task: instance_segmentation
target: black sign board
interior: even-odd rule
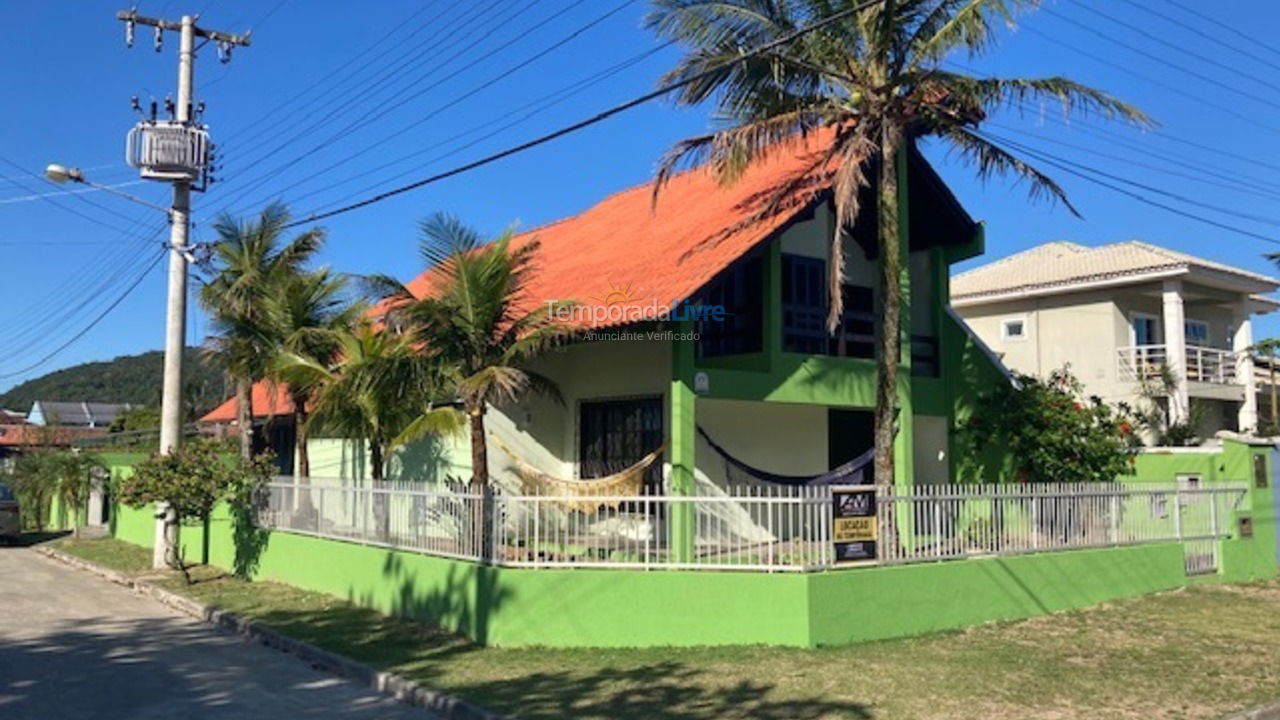
[[[877,560],[877,531],[876,490],[874,486],[838,486],[832,488],[832,537],[836,563]]]

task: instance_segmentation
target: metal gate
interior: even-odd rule
[[[1232,535],[1231,519],[1235,510],[1241,506],[1247,491],[1243,489],[1233,492],[1202,488],[1199,476],[1177,478],[1179,484],[1174,511],[1178,533],[1184,544],[1185,571],[1188,576],[1216,573],[1220,567],[1221,541]]]

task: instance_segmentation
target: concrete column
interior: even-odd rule
[[[696,396],[692,388],[692,379],[694,360],[694,348],[692,340],[678,339],[673,342],[672,379],[670,386],[670,438],[669,453],[671,465],[667,491],[671,496],[690,496],[696,493],[696,412]],[[696,540],[696,508],[689,502],[671,504],[668,520],[669,544],[672,560],[676,562],[690,562],[694,559]],[[674,331],[687,337],[693,330],[693,324],[687,320],[676,324]]]
[[[1245,396],[1238,413],[1238,427],[1241,432],[1253,433],[1257,430],[1258,422],[1257,389],[1252,354],[1253,338],[1249,299],[1246,295],[1239,300],[1234,311],[1235,330],[1232,348],[1236,354],[1236,382],[1244,386]]]
[[[1176,382],[1169,398],[1169,423],[1185,422],[1189,413],[1189,397],[1186,367],[1185,319],[1182,295],[1182,283],[1178,280],[1164,280],[1163,285],[1163,331],[1166,350],[1166,364],[1174,374]]]

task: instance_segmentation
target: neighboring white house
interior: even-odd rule
[[[1141,382],[1163,366],[1170,367],[1177,382],[1167,401],[1172,421],[1187,418],[1192,402],[1204,409],[1199,430],[1202,438],[1222,429],[1251,431],[1257,428],[1259,407],[1252,357],[1240,351],[1253,345],[1251,315],[1275,311],[1280,302],[1261,296],[1280,287],[1276,279],[1140,242],[1126,242],[1091,248],[1067,242],[1045,244],[957,275],[951,281],[952,306],[1012,370],[1040,377],[1068,363],[1089,392],[1109,402],[1138,402]]]

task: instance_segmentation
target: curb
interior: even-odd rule
[[[195,618],[245,638],[293,655],[314,668],[351,680],[410,705],[420,707],[436,713],[447,720],[517,720],[513,717],[498,714],[451,695],[424,686],[420,683],[397,674],[384,671],[287,636],[259,623],[170,592],[148,582],[132,578],[121,573],[43,545],[32,548],[38,553],[75,568],[93,573]],[[1244,716],[1240,720],[1272,720],[1272,716]]]
[[[1221,720],[1280,720],[1280,701],[1275,701],[1257,707],[1226,716]]]

